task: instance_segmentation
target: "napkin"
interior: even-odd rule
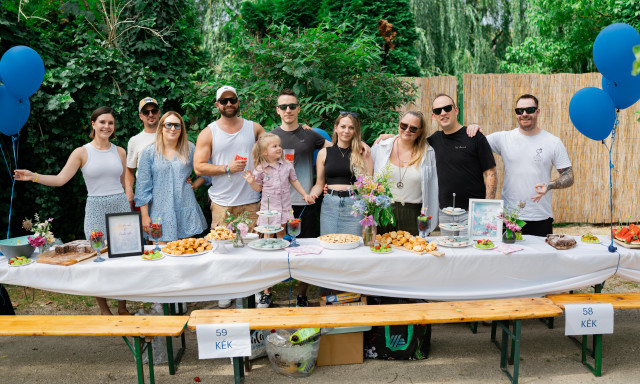
[[[524,249],[525,248],[515,245],[502,243],[495,248],[494,247],[494,251],[500,252],[504,254],[508,254],[519,251]]]
[[[300,246],[293,248],[289,248],[289,253],[293,255],[315,254],[320,254],[324,249],[323,247],[319,246]]]

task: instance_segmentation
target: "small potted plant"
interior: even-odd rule
[[[519,218],[520,211],[524,208],[526,204],[524,201],[520,201],[516,207],[512,209],[505,209],[498,217],[503,220],[504,225],[503,236],[503,243],[513,243],[517,240],[522,240],[522,227],[527,223]]]
[[[27,230],[33,232],[33,236],[28,236],[28,243],[33,246],[38,248],[41,254],[43,253],[54,243],[55,239],[51,231],[53,217],[41,222],[37,212],[34,216],[34,220],[28,219],[23,220],[22,227]]]
[[[227,211],[224,220],[227,224],[227,228],[232,231],[235,235],[233,242],[233,246],[237,248],[244,247],[244,242],[242,237],[246,235],[252,222],[248,217],[248,212],[246,211],[241,214],[236,216]]]

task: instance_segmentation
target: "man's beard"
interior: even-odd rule
[[[219,109],[221,115],[227,118],[231,118],[236,117],[239,111],[239,107],[236,107],[231,110],[230,110],[227,108],[226,108]]]

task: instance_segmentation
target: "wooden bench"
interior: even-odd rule
[[[640,308],[640,293],[635,292],[633,293],[598,293],[576,294],[560,294],[546,295],[551,300],[559,307],[563,309],[566,304],[596,304],[611,303],[614,309],[635,309]],[[581,344],[582,350],[582,363],[589,368],[596,377],[600,377],[602,372],[602,334],[593,335],[593,343],[591,351],[588,350],[587,343],[588,339],[587,335],[583,335]],[[594,360],[593,366],[587,362],[587,357],[588,353]]]
[[[200,324],[249,323],[251,329],[303,328],[324,327],[372,326],[485,321],[495,321],[502,329],[501,358],[500,367],[514,384],[518,383],[521,324],[522,319],[560,316],[562,310],[546,298],[524,298],[522,299],[508,299],[410,304],[334,307],[322,307],[208,310],[197,310],[192,312],[188,324],[189,329],[194,329]],[[242,358],[234,358],[234,369],[235,383],[244,383],[244,372],[242,368]],[[507,370],[508,345],[511,344],[514,360],[513,375]],[[510,330],[509,321],[514,322],[514,331]],[[508,343],[509,337],[513,343]]]
[[[189,317],[185,316],[52,316],[39,316],[18,315],[14,316],[0,316],[0,336],[122,336],[130,350],[134,355],[136,360],[138,383],[144,383],[144,375],[142,359],[142,354],[146,348],[148,354],[150,383],[154,383],[153,359],[151,342],[153,337],[160,336],[174,337],[182,335]],[[126,337],[134,337],[133,347]]]

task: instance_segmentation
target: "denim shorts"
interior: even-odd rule
[[[352,197],[341,197],[328,194],[323,197],[320,218],[320,234],[323,235],[333,233],[340,233],[362,236],[362,228],[359,222],[363,219],[363,215],[354,216],[352,213],[352,207],[355,201]]]

